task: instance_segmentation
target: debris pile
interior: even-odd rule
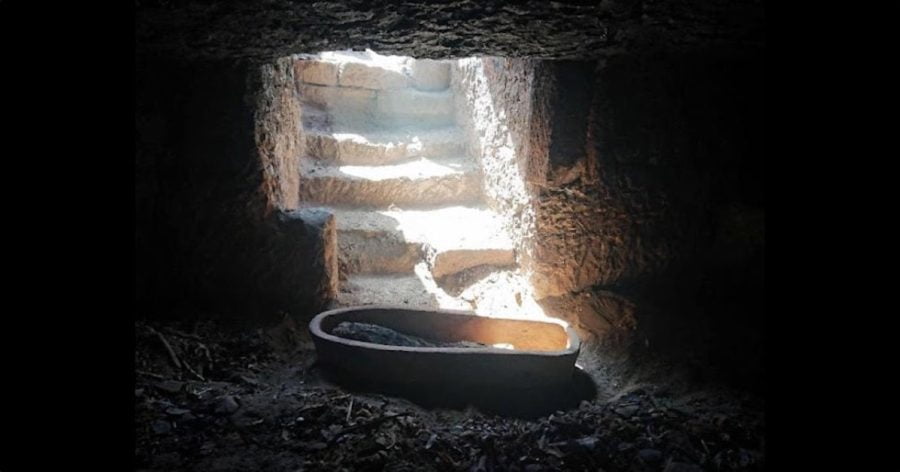
[[[462,471],[623,470],[680,472],[699,471],[763,470],[765,466],[762,407],[751,398],[708,391],[676,396],[655,385],[637,386],[608,398],[582,402],[577,409],[561,411],[533,420],[488,415],[475,410],[427,410],[405,400],[375,394],[349,393],[322,381],[314,362],[315,352],[304,331],[287,322],[276,329],[229,333],[208,323],[187,328],[137,323],[135,413],[137,470],[271,471],[292,470],[458,470]]]
[[[338,324],[330,333],[345,338],[378,344],[411,347],[440,347],[463,348],[474,348],[491,347],[485,344],[472,341],[442,342],[400,332],[383,326],[367,323],[345,321]]]

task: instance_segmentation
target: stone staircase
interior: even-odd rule
[[[499,218],[484,205],[481,170],[475,157],[466,155],[465,136],[456,123],[449,63],[364,53],[324,53],[298,61],[295,68],[302,108],[305,151],[300,164],[300,200],[303,207],[326,207],[336,218],[341,280],[337,306],[377,303],[423,307],[474,310],[481,295],[465,294],[459,283],[462,279],[515,269],[516,254]]]

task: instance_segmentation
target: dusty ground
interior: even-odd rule
[[[625,381],[593,359],[581,363],[598,384],[596,399],[582,401],[579,407],[530,419],[494,416],[474,410],[426,409],[405,400],[376,394],[349,393],[324,380],[305,326],[287,319],[267,329],[227,328],[211,322],[168,324],[136,322],[135,397],[136,470],[258,471],[339,470],[457,470],[480,471],[600,470],[681,471],[764,470],[765,461],[763,406],[760,400],[718,390],[676,388],[671,384]]]

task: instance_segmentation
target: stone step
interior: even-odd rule
[[[335,304],[339,306],[354,306],[374,304],[391,305],[418,308],[464,310],[483,316],[487,316],[526,319],[547,319],[542,307],[533,299],[526,276],[514,270],[494,270],[485,277],[471,284],[460,293],[447,291],[434,281],[420,263],[414,275],[400,274],[360,274],[350,275],[341,281]]]
[[[337,240],[339,261],[342,273],[353,274],[392,273],[413,273],[415,265],[425,260],[425,250],[421,244],[405,241],[402,236],[395,233],[386,232],[382,233],[348,230],[338,231]],[[373,211],[373,218],[378,216]]]
[[[316,57],[295,61],[295,75],[299,83],[362,88],[373,90],[387,90],[413,87],[420,90],[446,90],[450,85],[450,65],[448,61],[418,60],[397,56],[386,56],[376,55],[365,52],[334,52],[321,54]]]
[[[416,275],[398,274],[359,274],[348,276],[347,280],[341,282],[336,301],[337,306],[354,306],[376,304],[435,309],[447,306],[446,298],[434,293],[434,288],[427,288],[427,282]],[[468,308],[467,304],[462,303],[451,308],[464,309]]]
[[[348,208],[327,208],[335,216],[340,260],[348,273],[411,273],[417,263],[426,261],[433,277],[438,278],[473,267],[484,265],[498,267],[513,266],[516,261],[512,242],[503,230],[501,221],[488,209],[476,207],[451,206],[422,210],[384,210],[370,211]]]
[[[369,208],[386,208],[392,205],[418,207],[426,206],[473,203],[483,199],[480,171],[473,160],[466,158],[456,158],[436,160],[421,158],[385,165],[333,165],[310,158],[300,158],[300,201],[331,205],[349,204]]]
[[[437,91],[422,91],[408,88],[393,90],[373,90],[357,88],[302,84],[298,86],[301,103],[307,107],[311,105],[322,108],[330,114],[334,123],[347,126],[378,126],[383,127],[422,126],[447,126],[455,123],[455,112],[453,96],[451,90]]]
[[[311,126],[304,130],[304,138],[306,146],[305,154],[310,157],[337,164],[356,165],[373,165],[390,163],[413,158],[442,158],[463,155],[465,151],[462,131],[456,126],[431,129],[415,130],[365,130],[343,129],[320,125]]]

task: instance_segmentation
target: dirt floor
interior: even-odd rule
[[[763,401],[748,395],[708,388],[692,389],[670,383],[625,380],[594,357],[579,362],[597,385],[597,395],[573,408],[530,418],[504,417],[469,409],[425,408],[403,399],[372,393],[351,393],[327,381],[305,326],[287,318],[266,329],[227,327],[213,322],[167,323],[136,322],[135,447],[136,471],[194,470],[198,471],[415,470],[518,471],[567,470],[615,471],[620,470],[683,472],[700,471],[763,470],[765,465]]]

